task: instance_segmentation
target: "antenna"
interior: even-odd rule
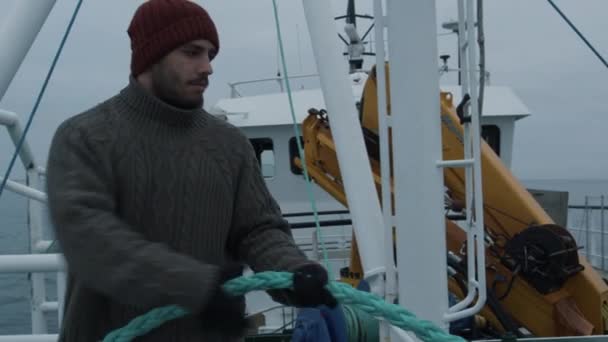
[[[300,25],[296,24],[297,46],[298,48],[298,55],[299,63],[300,73],[303,73],[302,54],[301,51],[301,46],[300,35],[299,26]]]
[[[355,4],[354,0],[350,0],[348,1],[347,10],[347,14],[346,22],[355,26],[356,26],[356,13]]]
[[[275,40],[276,46],[276,55],[277,73],[277,77],[280,78],[281,76],[280,57],[280,48],[278,39]],[[277,12],[279,4],[278,1],[276,4],[277,8]]]
[[[342,34],[338,33],[338,37],[345,43],[347,51],[343,55],[348,56],[350,68],[350,74],[359,71],[363,68],[363,56],[375,56],[374,52],[365,52],[366,38],[374,26],[374,17],[370,15],[361,15],[356,13],[355,0],[348,0],[347,4],[346,15],[335,17],[335,20],[345,19],[345,23],[344,30],[346,35],[346,39]],[[366,31],[363,36],[360,36],[357,30],[357,18],[372,20],[372,23]]]

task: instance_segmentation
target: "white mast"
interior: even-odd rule
[[[388,45],[390,57],[391,116],[393,129],[393,149],[395,173],[395,194],[397,238],[397,264],[399,276],[399,303],[422,319],[429,320],[447,330],[448,325],[443,318],[448,309],[447,271],[445,229],[445,221],[443,209],[443,170],[436,165],[442,158],[439,95],[439,78],[437,61],[436,20],[435,0],[387,0],[388,26]]]
[[[56,1],[57,0],[44,0],[26,1],[20,0],[14,2],[14,5],[8,10],[0,24],[0,61],[0,100],[2,99],[30,48],[47,18]]]
[[[13,6],[8,10],[0,24],[0,75],[0,101],[4,96],[7,90],[55,4],[56,0],[46,0],[24,1],[20,0],[14,2]],[[44,274],[35,273],[31,275],[32,293],[31,305],[32,333],[39,334],[46,332],[47,326],[43,306],[47,304],[44,283]],[[41,235],[39,231],[39,211],[31,208],[39,208],[39,204],[28,199],[29,213],[32,224],[30,228],[30,239]],[[22,131],[16,115],[9,115],[3,111],[3,124],[7,125],[14,141],[19,140]],[[21,155],[26,167],[33,160],[28,145],[24,144]],[[28,170],[28,177],[38,177],[37,169]],[[10,179],[7,187],[14,187]],[[60,300],[63,295],[58,295]],[[38,181],[34,181],[35,186]],[[31,188],[27,191],[32,192]],[[60,279],[61,275],[57,274]]]
[[[326,0],[302,0],[303,5],[319,74],[325,102],[330,119],[330,123],[347,199],[355,231],[364,273],[375,293],[383,292],[383,283],[381,275],[384,271],[383,241],[382,236],[383,219],[359,120],[353,94],[347,66],[331,32],[335,32],[331,3]]]

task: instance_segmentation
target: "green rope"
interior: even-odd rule
[[[340,303],[352,305],[372,316],[379,318],[383,318],[395,326],[407,331],[412,331],[421,340],[427,342],[466,342],[463,338],[447,333],[429,321],[417,319],[413,313],[398,305],[385,302],[382,298],[370,293],[357,290],[344,283],[333,281],[326,286],[329,290]],[[151,331],[166,322],[189,314],[187,310],[176,306],[168,306],[151,310],[147,313],[134,319],[126,326],[112,332],[105,337],[103,342],[128,342]],[[260,272],[252,276],[235,278],[224,284],[224,288],[228,294],[238,296],[253,291],[292,288],[293,274],[284,272]]]
[[[328,261],[328,257],[320,227],[318,213],[307,168],[305,156],[300,139],[302,135],[299,130],[294,107],[286,62],[284,50],[277,5],[276,0],[273,0],[273,5],[277,36],[285,81],[292,119],[295,136],[299,154],[301,161],[305,178],[307,185],[307,192],[314,216],[317,234],[320,240],[323,253],[324,264],[331,274],[331,269]]]

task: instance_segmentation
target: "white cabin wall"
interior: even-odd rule
[[[511,166],[513,150],[513,146],[515,119],[511,117],[484,117],[481,121],[482,125],[495,125],[499,128],[500,132],[500,157],[503,162],[508,169],[511,170]]]
[[[285,217],[292,226],[292,232],[296,242],[307,254],[311,258],[319,261],[323,261],[321,242],[329,244],[325,246],[329,251],[329,269],[332,279],[338,279],[340,269],[348,265],[348,252],[352,235],[352,225],[348,223],[344,224],[338,224],[334,223],[330,226],[322,226],[322,235],[317,240],[316,254],[313,246],[316,229],[315,220],[307,189],[307,184],[304,179],[303,175],[292,174],[289,158],[289,141],[294,135],[293,125],[281,125],[277,126],[253,127],[240,127],[249,138],[269,138],[273,139],[275,162],[275,177],[266,179],[266,183],[273,196],[280,206],[283,214],[304,214],[300,215]],[[331,196],[319,186],[313,183],[312,187],[317,211],[321,214],[317,217],[321,223],[329,221],[350,220],[350,215],[345,207]],[[308,224],[309,228],[299,228],[295,229],[293,225],[302,224]],[[342,213],[323,214],[328,211],[345,211]],[[342,252],[334,250],[337,246],[341,246]]]
[[[306,183],[303,176],[294,174],[291,170],[289,150],[289,140],[295,136],[293,126],[289,125],[280,125],[275,126],[255,127],[240,127],[249,138],[269,138],[273,139],[275,163],[275,177],[266,179],[267,186],[279,204],[284,213],[297,212],[308,212],[312,211]],[[319,211],[332,210],[343,210],[347,209],[316,184],[313,184],[313,195]]]

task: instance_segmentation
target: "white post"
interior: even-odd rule
[[[393,248],[394,241],[393,236],[393,222],[392,217],[393,213],[392,196],[392,190],[390,184],[390,179],[391,169],[389,151],[390,151],[389,130],[389,123],[387,112],[387,97],[385,63],[385,39],[384,30],[386,26],[383,7],[382,0],[375,0],[374,4],[376,59],[376,75],[379,131],[382,196],[382,206],[384,222],[384,248],[386,269],[385,300],[392,304],[397,297],[397,282],[396,278]],[[380,336],[381,340],[385,340],[391,336],[391,331],[395,331],[395,329],[390,329],[390,325],[385,321],[380,321]]]
[[[461,94],[469,94],[474,97],[475,90],[470,90],[471,79],[470,74],[475,72],[475,68],[469,69],[469,61],[471,57],[471,45],[475,46],[476,42],[472,42],[468,40],[468,32],[465,28],[471,27],[466,20],[468,17],[464,0],[458,0],[458,6],[459,30],[458,32],[461,61],[461,71],[462,89]],[[472,272],[476,264],[475,259],[475,240],[472,233],[467,233],[467,249],[466,253],[467,259],[468,287],[466,297],[455,305],[449,308],[449,312],[456,312],[465,308],[476,298],[477,290],[476,281],[476,272]],[[474,200],[473,167],[465,167],[465,202],[466,230],[471,232],[474,228],[473,215]],[[463,143],[464,153],[464,158],[468,160],[472,160],[472,153],[471,128],[469,124],[465,124],[463,128],[465,138]],[[475,105],[472,99],[468,108]],[[468,114],[469,110],[464,110]]]
[[[57,272],[56,276],[57,276],[56,280],[57,284],[57,294],[58,312],[57,310],[58,318],[58,326],[61,327],[64,311],[64,306],[66,286],[66,272]]]
[[[30,273],[31,281],[31,304],[32,334],[43,334],[47,333],[47,325],[42,306],[46,301],[46,290],[45,279],[46,277],[44,273]],[[28,198],[28,213],[30,245],[30,253],[37,253],[36,248],[37,244],[41,241],[43,236],[42,225],[42,204]],[[36,189],[40,187],[40,177],[36,169],[31,169],[27,171],[27,183],[29,187]]]
[[[328,111],[333,138],[336,144],[338,160],[359,249],[364,273],[373,289],[383,279],[374,277],[384,272],[384,262],[383,243],[380,232],[384,226],[378,197],[373,180],[369,159],[365,147],[354,98],[348,75],[348,67],[335,40],[335,26],[333,20],[331,3],[326,0],[302,0],[307,21],[326,106]]]
[[[475,233],[475,250],[470,252],[476,255],[476,264],[470,267],[473,270],[476,265],[478,297],[474,306],[459,313],[463,317],[475,314],[481,310],[485,304],[487,294],[486,285],[485,232],[483,198],[481,160],[482,156],[481,151],[481,128],[480,115],[478,101],[478,80],[475,71],[477,67],[477,60],[475,48],[476,36],[475,23],[474,0],[467,0],[467,38],[471,45],[469,46],[468,63],[470,80],[469,83],[471,90],[471,107],[470,105],[471,119],[472,151],[473,157],[476,161],[473,166],[473,188],[474,204],[473,208],[474,214],[474,224],[472,228]],[[471,276],[473,272],[469,272],[469,282],[471,282]],[[456,319],[460,316],[455,315],[451,318]],[[467,221],[471,222],[471,218],[467,217]]]
[[[34,1],[15,1],[13,7],[9,9],[0,25],[0,62],[0,100],[2,99],[25,57],[54,5],[57,0],[36,0]]]
[[[461,51],[463,71],[462,84],[462,93],[471,95],[470,104],[465,110],[466,116],[470,118],[470,122],[464,122],[464,159],[472,162],[465,165],[465,196],[466,208],[465,215],[467,219],[465,227],[467,234],[467,264],[468,286],[467,296],[462,300],[451,307],[444,318],[449,322],[475,314],[485,305],[487,294],[486,290],[485,255],[485,234],[484,223],[481,163],[481,131],[479,107],[477,101],[478,84],[476,68],[476,54],[475,5],[473,0],[465,0],[458,0],[459,28],[459,47]],[[475,303],[471,308],[470,305],[476,299]]]
[[[399,303],[420,318],[431,321],[447,331],[448,325],[443,318],[448,308],[446,245],[445,236],[445,221],[443,209],[443,170],[437,166],[437,161],[442,160],[439,76],[437,70],[436,9],[434,0],[387,0],[389,51],[391,62],[391,117],[393,130],[393,148],[395,175],[397,243],[399,283]]]

